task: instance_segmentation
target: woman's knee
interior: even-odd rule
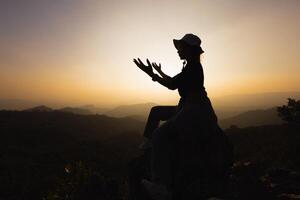
[[[157,113],[161,110],[161,106],[153,106],[150,111],[150,114],[153,114]]]
[[[160,120],[161,106],[155,106],[153,107],[152,107],[150,111],[149,118],[153,119]]]
[[[161,120],[165,121],[171,118],[176,112],[177,107],[175,106],[155,106],[153,107],[152,107],[149,115],[153,117],[154,116],[155,118],[159,118]]]

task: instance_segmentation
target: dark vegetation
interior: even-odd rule
[[[297,100],[289,98],[288,100],[288,104],[286,105],[281,106],[277,108],[279,115],[282,119],[290,123],[300,124],[300,100],[297,101]]]
[[[300,126],[294,125],[284,124],[282,125],[270,125],[255,127],[242,128],[232,127],[225,132],[229,135],[231,141],[234,145],[235,161],[232,173],[233,194],[237,195],[238,199],[295,199],[292,198],[295,194],[300,195],[300,159],[299,155],[300,149]]]
[[[0,199],[40,199],[50,193],[56,193],[55,190],[66,190],[72,193],[76,189],[76,184],[83,185],[92,172],[97,172],[97,179],[103,179],[105,176],[122,182],[127,170],[127,161],[138,155],[137,146],[141,138],[140,133],[144,125],[143,123],[129,118],[115,118],[99,115],[77,115],[69,113],[57,112],[32,112],[0,111],[0,132],[1,136],[0,145]],[[75,188],[57,188],[58,185],[67,184],[69,177],[73,182]],[[69,166],[77,170],[76,172],[71,170],[70,177],[65,175],[69,175],[64,169]],[[76,176],[83,176],[82,179],[76,179]]]
[[[8,200],[21,199],[105,199],[109,200],[122,199],[128,199],[128,186],[127,182],[128,162],[141,154],[137,147],[142,138],[141,133],[145,124],[132,118],[114,118],[101,115],[79,115],[70,113],[54,111],[38,112],[0,111],[0,199]],[[300,149],[300,140],[299,113],[299,101],[290,100],[287,106],[277,107],[281,118],[289,123],[278,125],[267,125],[254,127],[240,128],[232,125],[226,132],[234,146],[235,162],[232,171],[231,182],[228,199],[292,199],[296,194],[300,195],[300,159],[299,155]]]

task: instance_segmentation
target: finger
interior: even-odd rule
[[[146,59],[148,66],[151,67],[151,64],[149,60],[147,59]]]
[[[141,64],[135,59],[133,60],[136,65],[139,66]]]
[[[139,57],[138,60],[142,66],[143,65],[145,64],[140,60],[140,59]]]
[[[136,61],[134,61],[137,66],[138,67],[143,70],[144,70],[144,69],[143,65],[139,63],[139,62],[135,60]]]

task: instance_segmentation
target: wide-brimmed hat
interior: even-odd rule
[[[178,40],[179,39],[173,39],[173,41],[175,48],[179,50],[179,49],[183,49],[181,48],[186,45],[200,48],[202,53],[204,52],[201,47],[201,39],[197,36],[193,34],[189,33],[187,34],[185,34],[182,38]]]

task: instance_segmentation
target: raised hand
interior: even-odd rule
[[[152,77],[154,75],[152,67],[150,62],[147,58],[146,60],[148,65],[145,65],[138,57],[137,61],[136,59],[133,60],[136,65],[142,70],[150,76]]]

